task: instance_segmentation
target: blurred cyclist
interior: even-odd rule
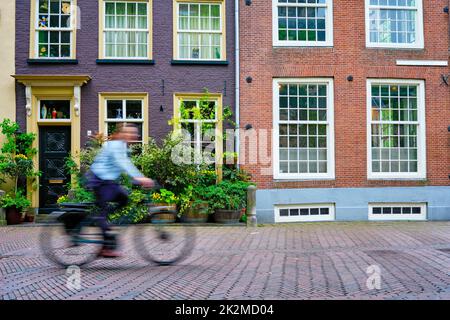
[[[105,257],[116,257],[120,256],[116,250],[116,240],[114,235],[110,232],[111,230],[107,221],[107,217],[113,210],[117,210],[127,205],[128,201],[128,193],[117,181],[121,174],[125,173],[134,179],[135,182],[147,188],[154,187],[154,181],[145,177],[133,164],[128,155],[128,143],[132,141],[136,141],[138,136],[138,131],[136,126],[132,124],[121,124],[117,125],[117,130],[103,146],[100,152],[96,157],[88,175],[88,187],[93,190],[96,198],[96,204],[100,210],[100,214],[99,225],[102,230],[105,243],[99,255]],[[112,208],[107,204],[111,202],[118,203],[118,207]]]

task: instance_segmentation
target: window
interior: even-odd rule
[[[40,100],[39,103],[39,118],[38,116],[39,121],[70,121],[71,116],[70,118],[71,100]]]
[[[147,94],[133,93],[109,93],[105,94],[100,94],[100,112],[99,116],[100,122],[98,131],[108,136],[115,132],[118,123],[134,123],[138,129],[138,139],[131,143],[138,144],[146,143],[148,140],[148,103]]]
[[[390,178],[425,178],[425,118],[424,81],[394,80],[368,80],[368,120],[368,139],[369,178],[375,179]]]
[[[145,1],[115,1],[105,0],[100,14],[103,14],[103,28],[101,37],[100,52],[101,58],[110,59],[151,59],[152,55],[151,50],[151,2]]]
[[[74,58],[74,51],[75,43],[74,39],[75,29],[74,17],[75,13],[75,8],[74,0],[35,0],[37,8],[35,9],[34,30],[32,34],[32,44],[34,47],[32,58],[49,59],[65,59]]]
[[[424,48],[423,33],[423,21],[422,0],[366,0],[366,39],[367,47],[406,48]]]
[[[275,46],[333,46],[333,15],[332,0],[273,0],[273,40]]]
[[[174,59],[185,60],[225,60],[225,6],[224,1],[198,2],[179,2],[175,1],[176,11],[175,28],[176,32],[174,36],[174,48],[175,50]]]
[[[424,203],[370,203],[369,206],[369,220],[426,220],[427,212],[426,214],[427,205]]]
[[[193,95],[189,95],[185,96],[177,95],[175,99],[176,103],[175,116],[181,120],[179,126],[184,132],[189,134],[187,142],[193,150],[193,160],[199,164],[202,160],[211,163],[217,162],[217,158],[222,156],[222,141],[217,137],[221,136],[222,129],[221,114],[221,99],[220,95],[208,95],[208,97],[204,97]]]
[[[331,79],[274,79],[274,148],[273,152],[274,164],[274,178],[279,179],[334,179],[334,147],[333,108],[333,83]]]
[[[302,205],[298,205],[276,206],[275,211],[275,222],[294,222],[317,221],[331,221],[335,220],[335,211],[334,204],[320,204],[316,205],[312,204],[306,204]]]

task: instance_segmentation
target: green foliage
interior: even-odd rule
[[[110,215],[109,218],[110,221],[118,224],[123,223],[138,223],[144,221],[148,216],[148,206],[144,202],[147,198],[146,193],[139,189],[133,189],[129,195],[129,204],[124,208]]]
[[[0,151],[0,182],[4,182],[8,179],[11,179],[14,183],[14,189],[8,198],[4,200],[10,203],[17,202],[19,208],[23,208],[32,205],[27,201],[23,201],[24,196],[21,190],[19,190],[19,178],[32,178],[33,180],[40,175],[40,172],[34,170],[33,156],[36,155],[37,151],[33,146],[33,142],[35,138],[35,134],[19,133],[19,125],[9,119],[4,119],[0,124],[1,132],[6,138]]]
[[[179,200],[177,196],[172,192],[166,189],[160,189],[159,192],[156,192],[152,193],[152,201],[155,203],[176,204],[178,201]]]
[[[173,136],[170,133],[159,146],[152,138],[143,148],[142,153],[133,157],[133,160],[138,168],[142,171],[144,175],[156,180],[163,188],[173,192],[176,194],[183,192],[184,188],[189,185],[194,185],[198,182],[200,178],[198,173],[206,166],[192,163],[183,163],[180,161],[174,161],[172,156],[174,148],[180,145],[182,138]]]
[[[239,168],[238,168],[234,165],[228,166],[230,165],[224,165],[222,170],[223,174],[223,180],[228,180],[234,182],[238,181],[249,182],[251,179],[251,175],[244,170]]]
[[[62,196],[57,199],[57,203],[60,204],[69,202],[70,200],[68,195],[64,195]]]
[[[0,200],[0,204],[2,208],[8,208],[15,207],[21,211],[31,206],[31,202],[27,199],[22,190],[19,190],[15,193],[9,193],[3,196]]]
[[[246,207],[247,191],[248,186],[252,183],[241,181],[233,181],[225,180],[215,185],[199,188],[198,190],[202,195],[202,196],[208,203],[211,209],[240,210]]]

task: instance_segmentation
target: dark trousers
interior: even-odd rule
[[[100,215],[99,219],[98,224],[102,230],[105,241],[108,236],[107,234],[110,229],[107,219],[108,215],[114,211],[119,210],[124,207],[128,204],[128,194],[126,190],[118,184],[113,181],[101,181],[103,182],[93,189],[96,197],[96,204],[100,211],[99,213]],[[114,207],[108,205],[111,202],[116,203],[119,205]]]

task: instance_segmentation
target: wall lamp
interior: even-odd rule
[[[443,8],[443,12],[448,14],[449,12],[449,7],[447,6]]]
[[[253,128],[251,124],[246,124],[244,128],[245,130],[249,130]]]
[[[251,76],[249,76],[246,78],[246,82],[248,83],[252,83],[252,79],[253,80]]]
[[[250,6],[252,4],[252,0],[245,0],[245,4],[248,6]]]

